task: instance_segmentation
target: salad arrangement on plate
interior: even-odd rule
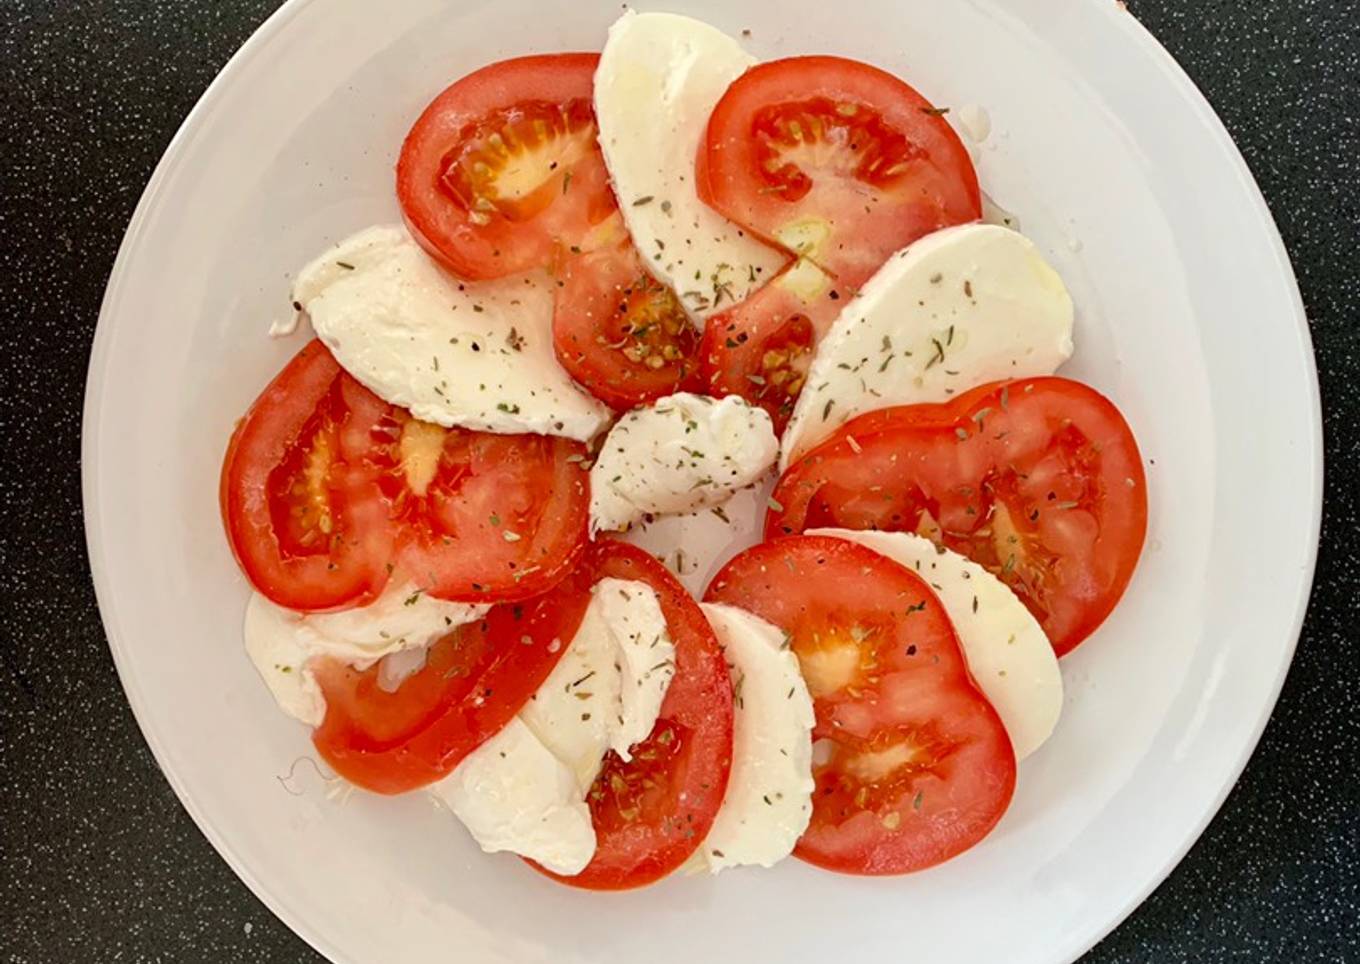
[[[1058,722],[1064,692],[1058,659],[1086,640],[1115,607],[1135,571],[1147,524],[1146,486],[1136,442],[1116,406],[1091,387],[1053,374],[1072,353],[1074,306],[1061,279],[1023,234],[983,220],[982,196],[969,153],[946,114],[902,80],[865,63],[818,55],[757,63],[734,38],[680,15],[624,13],[600,52],[526,56],[480,68],[437,94],[401,144],[395,186],[405,224],[366,227],[325,252],[295,277],[293,309],[315,332],[240,420],[223,461],[221,505],[229,543],[254,591],[245,620],[245,647],[282,710],[311,727],[316,752],[346,781],[376,793],[432,792],[487,851],[510,851],[560,882],[601,890],[644,886],[676,872],[772,865],[791,854],[830,870],[877,876],[923,870],[978,844],[1007,812],[1020,760],[1039,749]]]

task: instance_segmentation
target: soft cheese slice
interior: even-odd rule
[[[938,402],[989,381],[1051,374],[1072,354],[1073,303],[1062,281],[1027,238],[1006,228],[987,224],[971,224],[935,232],[893,255],[845,308],[817,347],[804,387],[782,439],[781,469],[786,467],[844,423],[865,412],[890,406]]]
[[[367,228],[342,242],[300,271],[294,286],[294,302],[306,311],[318,336],[350,374],[386,401],[409,409],[416,418],[447,427],[456,426],[506,434],[534,433],[588,440],[610,421],[610,410],[576,385],[556,360],[551,335],[554,283],[544,275],[532,274],[485,282],[462,282],[440,269],[399,226]]]
[[[752,237],[701,202],[696,191],[694,167],[712,109],[733,80],[756,62],[735,40],[701,21],[673,14],[625,12],[611,27],[595,77],[595,105],[601,145],[627,227],[650,272],[677,293],[691,318],[698,322],[731,306],[778,273],[788,256]]]
[[[611,748],[627,761],[632,744],[646,738],[655,724],[665,692],[674,673],[674,649],[657,596],[649,586],[637,581],[605,578],[593,586],[591,602],[579,628],[563,657],[520,715],[537,737],[574,772],[582,792],[588,789],[598,773],[605,753]]]
[[[815,721],[811,697],[800,673],[798,661],[781,630],[747,611],[722,604],[704,604],[703,608],[723,648],[732,676],[735,694],[732,768],[726,795],[712,827],[695,858],[712,873],[739,865],[771,866],[789,855],[808,825],[812,811],[812,731]]]
[[[769,414],[734,395],[719,399],[681,392],[625,414],[609,432],[590,472],[591,495],[590,504],[591,532],[625,530],[645,516],[683,513],[720,505],[738,490],[759,480],[774,464],[779,449]]]
[[[520,719],[516,718],[459,764],[452,774],[431,787],[435,797],[450,808],[486,852],[510,851],[534,860],[553,872],[565,875],[577,874],[589,864],[596,847],[596,837],[589,810],[571,768],[555,757]]]

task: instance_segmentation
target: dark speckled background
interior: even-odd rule
[[[182,119],[225,61],[277,4],[271,0],[0,0],[0,465],[0,654],[0,958],[5,962],[274,962],[318,959],[239,884],[183,812],[143,743],[113,670],[86,570],[78,473],[80,411],[88,350],[103,289],[125,225],[154,165]],[[1263,741],[1222,811],[1182,864],[1131,918],[1086,958],[1093,962],[1360,961],[1360,698],[1360,524],[1360,58],[1360,4],[1353,0],[1130,0],[1129,5],[1195,78],[1226,122],[1261,184],[1290,250],[1311,318],[1326,410],[1327,498],[1316,587],[1298,655]]]

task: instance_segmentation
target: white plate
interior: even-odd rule
[[[166,153],[133,219],[108,288],[94,348],[85,409],[85,504],[92,568],[114,658],[147,740],[185,807],[240,877],[295,931],[337,961],[786,961],[882,955],[937,961],[1067,962],[1108,932],[1166,875],[1215,812],[1254,747],[1288,667],[1307,597],[1318,535],[1321,468],[1318,394],[1304,314],[1281,242],[1247,169],[1211,110],[1162,48],[1109,0],[1012,0],[746,3],[688,0],[672,4],[738,34],[762,57],[829,51],[878,63],[903,75],[942,105],[984,104],[996,128],[978,156],[982,183],[1057,263],[1079,304],[1076,358],[1068,370],[1116,399],[1150,460],[1151,514],[1147,552],[1129,593],[1108,624],[1064,664],[1069,700],[1055,739],[1022,766],[1015,805],[984,844],[945,866],[913,877],[868,880],[825,874],[792,860],[776,870],[672,881],[641,892],[601,897],[553,885],[512,859],[487,857],[423,798],[330,800],[306,757],[307,734],[276,711],[241,649],[240,626],[246,590],[223,541],[215,496],[219,463],[232,422],[299,343],[264,338],[269,322],[287,312],[288,272],[353,228],[395,216],[390,165],[408,124],[437,89],[478,64],[531,51],[598,49],[618,2],[292,0],[255,35],[212,86]]]

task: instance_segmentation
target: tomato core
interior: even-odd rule
[[[912,162],[926,158],[926,152],[889,124],[880,112],[864,105],[818,97],[807,100],[774,104],[757,110],[752,121],[752,132],[756,145],[756,161],[770,193],[792,203],[806,197],[819,175],[855,179],[885,191],[910,168]]]
[[[473,224],[488,224],[493,211],[513,222],[530,221],[564,192],[566,172],[594,149],[596,131],[590,102],[582,97],[560,103],[532,100],[490,113],[463,127],[455,144],[444,156],[438,178],[448,194],[469,211]]]

